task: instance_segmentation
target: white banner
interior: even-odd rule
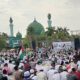
[[[69,41],[67,42],[53,42],[53,46],[54,50],[58,51],[62,50],[66,50],[66,51],[70,49],[74,49],[74,42]]]

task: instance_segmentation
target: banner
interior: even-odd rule
[[[55,42],[51,43],[53,44],[53,49],[57,51],[63,50],[67,50],[65,51],[72,49],[74,49],[74,42],[69,41],[67,42]]]

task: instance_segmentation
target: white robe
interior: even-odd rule
[[[47,73],[48,80],[54,80],[52,79],[55,73],[56,72],[58,71],[54,69],[50,69]]]
[[[44,72],[40,72],[36,75],[38,76],[38,80],[47,80],[47,77],[45,73]]]

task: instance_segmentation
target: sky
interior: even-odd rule
[[[57,29],[57,26],[66,27],[71,30],[80,30],[80,21],[79,23],[80,19],[80,0],[0,0],[0,32],[4,32],[8,34],[9,35],[10,35],[9,20],[10,16],[11,17],[13,18],[14,30],[14,36],[18,31],[22,33],[23,36],[27,35],[26,34],[26,30],[28,26],[32,21],[33,23],[34,18],[36,18],[36,20],[42,24],[45,28],[48,26],[47,21],[48,20],[47,17],[48,13],[51,13],[52,17],[51,19],[52,21],[52,26],[56,26]]]

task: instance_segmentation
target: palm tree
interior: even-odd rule
[[[34,29],[31,25],[30,27],[28,27],[27,31],[27,35],[30,42],[31,48],[32,46],[32,42],[34,38]]]
[[[3,32],[2,34],[2,38],[3,37],[6,39],[10,36],[6,35],[8,34]]]
[[[48,27],[46,32],[47,36],[52,36],[53,35],[55,31],[55,27]]]
[[[4,47],[5,49],[7,45],[6,41],[7,39],[5,35],[4,37],[3,33],[1,36],[0,34],[0,50],[4,49]]]
[[[69,35],[68,30],[70,29],[58,27],[56,31],[56,33],[58,37],[58,39],[63,40],[65,40],[69,38]]]
[[[31,25],[30,27],[28,27],[27,31],[27,35],[31,35],[30,36],[34,34],[34,29]]]

